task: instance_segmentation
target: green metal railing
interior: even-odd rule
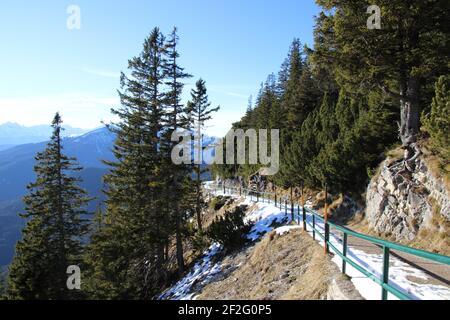
[[[299,225],[302,219],[304,231],[308,225],[311,229],[314,241],[318,235],[324,242],[326,253],[331,248],[338,256],[342,258],[342,273],[346,273],[346,269],[347,263],[366,276],[381,286],[381,296],[383,300],[387,300],[389,292],[390,293],[402,300],[410,300],[415,298],[399,290],[395,287],[389,284],[389,263],[391,250],[394,250],[439,263],[450,266],[450,257],[406,246],[356,232],[345,227],[324,219],[319,213],[309,208],[302,207],[302,215],[300,215],[300,205],[298,205],[297,221]],[[381,277],[370,271],[348,257],[348,237],[350,236],[364,240],[382,248],[383,252],[383,265]],[[275,206],[285,210],[285,214],[288,215],[289,206],[287,197],[278,197],[276,193],[265,192],[261,192],[240,187],[226,186],[223,182],[222,187],[216,186],[214,190],[223,190],[224,194],[228,193],[230,194],[234,193],[240,196],[250,196],[251,202],[255,196],[255,202],[273,201]],[[342,233],[342,239],[337,238],[342,244],[342,249],[337,248],[330,240],[330,229],[334,229]],[[291,199],[290,204],[291,218],[295,223],[294,203]],[[318,222],[322,222],[324,227],[323,230],[318,229]],[[306,213],[310,214],[312,222],[307,221]]]

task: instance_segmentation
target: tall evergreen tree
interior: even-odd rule
[[[300,82],[302,75],[303,69],[302,48],[299,39],[294,39],[291,46],[291,50],[289,56],[289,65],[288,78],[285,85],[285,91],[282,100],[283,107],[286,113],[287,134],[291,130],[301,125],[298,120],[298,116],[303,116],[303,111],[301,107],[299,98]]]
[[[450,116],[450,76],[440,76],[435,85],[435,96],[432,101],[431,109],[429,113],[423,115],[423,131],[427,132],[430,136],[431,147],[440,157],[444,166],[450,163]]]
[[[202,169],[202,157],[203,149],[202,144],[203,138],[202,131],[205,127],[206,122],[212,119],[212,113],[216,112],[221,108],[219,107],[211,108],[211,104],[208,99],[207,90],[205,82],[203,79],[199,79],[196,83],[195,88],[191,90],[191,99],[188,103],[188,107],[191,115],[192,123],[192,128],[196,132],[195,136],[198,140],[194,142],[194,154],[194,158],[198,160],[194,167],[195,179],[195,189],[196,199],[195,208],[198,228],[201,233],[202,229],[202,221],[201,212],[204,205],[204,201],[202,196],[201,181],[201,174],[207,170]]]
[[[165,192],[163,193],[169,206],[169,210],[175,226],[176,254],[179,273],[181,275],[184,271],[184,262],[182,228],[185,223],[180,205],[185,188],[189,189],[189,184],[182,184],[189,172],[189,168],[184,165],[174,165],[170,158],[171,151],[177,142],[171,140],[172,133],[180,128],[184,129],[188,129],[189,124],[188,117],[186,117],[187,109],[181,102],[181,96],[184,85],[183,80],[191,77],[191,75],[185,72],[178,62],[179,54],[177,48],[179,40],[176,27],[174,28],[169,37],[165,45],[165,62],[164,66],[165,72],[166,84],[170,90],[165,95],[165,114],[164,133],[161,141],[164,165]]]
[[[165,40],[159,29],[155,27],[145,42],[141,54],[128,61],[130,76],[121,75],[121,86],[123,90],[119,92],[122,108],[112,110],[121,121],[109,127],[117,136],[113,150],[116,160],[106,162],[111,169],[104,179],[107,185],[106,218],[109,222],[94,235],[87,260],[90,266],[92,278],[90,292],[97,298],[123,298],[128,299],[152,297],[167,280],[164,249],[170,236],[170,213],[163,198],[165,172],[162,163],[160,138],[163,131],[164,106],[167,100],[163,87],[166,73],[164,56]],[[103,291],[107,296],[102,296]]]
[[[16,255],[10,269],[8,285],[8,298],[13,299],[69,299],[79,297],[77,293],[68,289],[66,283],[68,266],[73,265],[81,266],[81,256],[83,249],[83,238],[87,231],[87,221],[84,217],[88,212],[84,209],[89,200],[85,191],[78,186],[80,180],[72,175],[82,169],[75,163],[76,159],[64,155],[61,137],[62,123],[61,116],[57,113],[52,121],[53,133],[51,139],[44,151],[37,154],[36,159],[37,163],[34,169],[37,176],[36,181],[28,185],[29,194],[24,199],[26,213],[20,215],[28,221],[23,231],[23,239],[17,243]]]

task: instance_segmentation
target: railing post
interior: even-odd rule
[[[285,199],[285,214],[287,217],[287,199]]]
[[[291,198],[291,220],[294,221],[295,221],[294,215],[294,211],[293,202]]]
[[[275,207],[277,207],[277,197],[276,192],[274,197],[275,199]]]
[[[223,182],[223,190],[224,196],[226,192],[225,187],[225,182]]]
[[[346,257],[347,253],[347,233],[344,233],[343,236],[343,256]],[[346,263],[345,259],[343,259],[342,264],[342,273],[345,274],[346,272]]]
[[[242,186],[240,186],[239,189],[239,195],[241,198],[242,194]]]
[[[306,220],[305,204],[304,197],[304,187],[302,182],[301,193],[302,210],[302,214],[303,226],[304,230],[307,231]]]
[[[258,204],[259,200],[259,193],[257,190],[256,193],[257,201],[256,201]]]
[[[294,217],[293,202],[293,189],[291,186],[290,191],[290,197],[291,213],[291,220],[294,221]]]
[[[329,233],[328,214],[328,191],[328,187],[326,183],[325,185],[325,198],[324,217],[324,224],[325,232],[324,247],[325,253],[329,253],[329,248],[328,244],[329,240]]]
[[[312,220],[313,230],[312,229],[313,235],[313,240],[315,240],[315,215],[313,212],[312,216]]]
[[[300,206],[301,205],[297,204],[298,218],[298,225],[300,225]]]
[[[383,266],[382,283],[384,284],[388,284],[389,280],[389,257],[390,251],[389,247],[385,246],[383,248]],[[382,288],[382,300],[387,300],[388,296],[388,291],[384,288]]]

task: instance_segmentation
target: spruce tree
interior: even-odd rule
[[[333,66],[338,82],[352,92],[363,93],[368,90],[382,90],[384,95],[396,100],[400,108],[399,134],[405,151],[405,167],[409,170],[413,170],[408,164],[408,159],[414,159],[419,152],[416,141],[419,128],[419,113],[425,106],[421,104],[426,87],[426,82],[434,82],[439,75],[448,73],[448,64],[441,62],[448,60],[447,50],[449,35],[447,27],[448,13],[446,0],[383,0],[376,2],[381,10],[381,29],[372,29],[367,27],[367,20],[370,15],[365,13],[372,2],[346,0],[342,1],[326,0],[316,1],[328,12],[322,16],[321,22],[328,26],[321,30],[328,30],[326,34],[331,41],[324,43],[316,53],[316,63]]]
[[[204,206],[204,202],[202,194],[201,183],[201,174],[207,171],[202,167],[202,159],[203,149],[202,145],[203,137],[202,131],[205,127],[206,122],[212,119],[212,113],[216,112],[221,108],[219,107],[211,108],[211,104],[208,99],[207,90],[205,82],[203,79],[199,79],[196,83],[195,88],[191,90],[191,99],[188,104],[188,107],[191,115],[192,123],[192,127],[195,132],[195,136],[198,140],[194,142],[194,159],[198,160],[194,166],[195,182],[195,192],[196,196],[195,209],[197,221],[197,225],[200,232],[202,232],[202,221],[201,212]]]
[[[286,88],[282,100],[283,107],[286,113],[286,121],[287,127],[285,136],[289,134],[290,131],[302,125],[298,118],[305,115],[300,104],[299,94],[300,86],[300,80],[302,76],[303,69],[302,48],[299,39],[294,39],[291,46],[291,50],[289,56],[289,74],[285,86]]]
[[[83,238],[87,231],[87,224],[85,207],[90,199],[86,196],[86,192],[78,186],[80,179],[76,178],[73,174],[83,169],[75,163],[76,159],[64,155],[61,137],[62,123],[61,116],[57,113],[52,121],[53,133],[51,139],[44,151],[37,154],[36,159],[37,163],[34,169],[37,177],[35,182],[28,185],[29,194],[24,197],[26,213],[20,215],[28,221],[23,231],[22,240],[16,245],[16,255],[10,267],[8,286],[8,298],[13,299],[69,299],[81,296],[75,291],[70,291],[66,286],[68,265],[77,265],[82,268],[81,256],[83,249]]]
[[[125,76],[122,72],[121,81],[122,89],[119,93],[122,107],[111,111],[121,119],[118,123],[108,126],[117,135],[113,150],[116,160],[106,162],[110,167],[110,173],[105,176],[106,188],[106,217],[107,223],[94,234],[87,259],[92,276],[90,292],[97,298],[114,298],[131,299],[152,297],[167,281],[164,249],[170,235],[170,217],[166,202],[161,196],[165,187],[163,178],[165,174],[162,160],[160,139],[163,129],[164,108],[166,96],[162,88],[165,80],[165,63],[164,59],[165,39],[158,28],[154,28],[144,43],[141,54],[129,60],[128,67],[131,75]]]
[[[175,230],[176,250],[176,255],[178,267],[178,271],[180,275],[184,273],[184,264],[183,241],[182,230],[185,223],[184,215],[180,207],[183,197],[183,192],[189,192],[189,184],[183,183],[186,177],[189,173],[189,167],[182,164],[174,164],[171,159],[171,151],[177,142],[170,139],[173,132],[181,129],[189,130],[189,121],[187,115],[187,109],[181,102],[181,96],[184,85],[183,80],[191,77],[179,64],[179,53],[177,48],[179,40],[176,27],[174,28],[165,44],[164,57],[164,69],[165,83],[169,89],[165,94],[165,108],[164,125],[161,143],[162,158],[164,163],[164,191],[163,195],[169,207],[170,215],[174,223]]]
[[[450,116],[450,76],[440,76],[435,85],[435,96],[432,101],[431,109],[429,113],[423,115],[423,126],[422,130],[428,133],[430,137],[430,144],[433,151],[440,156],[441,159],[444,166],[450,163]]]

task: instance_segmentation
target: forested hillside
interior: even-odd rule
[[[316,18],[313,49],[302,45],[300,39],[294,39],[279,72],[268,76],[254,102],[250,101],[246,114],[240,121],[234,124],[234,128],[266,128],[281,129],[281,140],[280,171],[276,176],[267,178],[280,187],[298,187],[302,185],[314,189],[323,189],[326,183],[334,192],[362,191],[388,150],[399,144],[405,149],[405,163],[407,170],[409,162],[419,154],[419,141],[430,137],[431,145],[436,145],[444,167],[448,162],[448,146],[444,142],[449,137],[447,114],[442,100],[448,101],[449,35],[446,25],[446,1],[383,1],[377,4],[381,7],[383,28],[377,29],[367,29],[365,10],[369,4],[365,2],[319,0],[324,11]],[[215,166],[218,175],[227,178],[253,175],[259,167],[254,165]],[[419,129],[422,124],[424,134],[420,134]]]

